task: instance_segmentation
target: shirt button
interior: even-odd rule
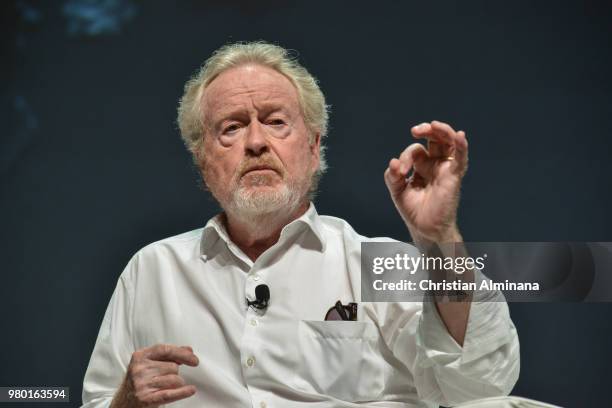
[[[247,360],[247,365],[248,367],[252,367],[255,363],[255,358],[253,357],[249,357]]]
[[[252,278],[253,278],[254,281],[258,281],[260,280],[260,276],[258,274],[254,274]]]
[[[258,324],[258,323],[257,319],[253,318],[250,322],[252,326],[257,326]]]
[[[259,405],[261,408],[266,408],[266,403],[263,401],[261,401]]]

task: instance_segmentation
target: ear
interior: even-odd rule
[[[311,153],[313,158],[313,164],[315,169],[319,169],[320,159],[320,141],[321,143],[320,133],[316,133],[316,134],[313,141],[310,146]]]
[[[204,150],[205,136],[203,133],[200,140],[197,144],[192,152],[192,156],[194,159],[194,161],[198,168],[202,171],[204,155]]]

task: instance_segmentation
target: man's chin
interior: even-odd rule
[[[246,187],[240,187],[239,194],[243,196],[257,196],[263,194],[281,194],[285,188],[281,185],[275,185],[264,184],[260,185],[254,185]]]
[[[272,187],[268,186],[259,186],[246,189],[240,189],[234,196],[232,203],[232,209],[239,214],[251,217],[256,216],[264,216],[272,213],[283,212],[293,212],[295,206],[299,204],[299,200],[294,193],[285,188]]]

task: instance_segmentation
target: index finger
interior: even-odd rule
[[[145,357],[157,361],[172,361],[178,364],[185,364],[191,366],[196,366],[200,363],[197,357],[189,348],[166,344],[159,344],[149,348],[145,353]]]
[[[453,148],[455,145],[455,131],[448,124],[434,120],[430,123],[425,122],[412,128],[411,132],[414,137],[418,139],[426,139],[430,142],[434,142],[438,143],[442,146],[447,146]]]

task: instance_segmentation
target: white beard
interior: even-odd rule
[[[248,188],[244,186],[240,186],[232,191],[224,209],[230,216],[247,225],[250,230],[263,237],[268,235],[286,223],[288,218],[292,217],[306,199],[308,188],[304,183],[284,183],[279,189],[271,190],[260,190],[255,187]]]
[[[274,191],[249,191],[244,188],[240,188],[234,191],[230,203],[232,210],[245,216],[255,216],[262,215],[283,210],[290,210],[298,203],[300,198],[298,193],[295,189],[291,189],[287,186],[283,185],[280,190]]]

